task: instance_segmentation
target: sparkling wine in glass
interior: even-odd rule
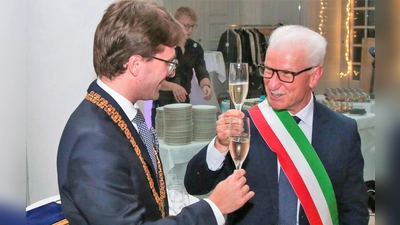
[[[249,85],[249,79],[248,64],[246,63],[230,63],[229,74],[229,91],[231,99],[231,100],[235,106],[235,109],[240,110],[241,110],[243,104],[247,96]]]
[[[250,122],[248,117],[241,119],[232,117],[230,120],[229,133],[229,148],[230,154],[235,164],[236,169],[240,169],[249,152],[250,140]]]

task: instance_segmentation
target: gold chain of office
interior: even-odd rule
[[[130,131],[129,130],[127,125],[120,115],[112,105],[108,103],[108,101],[93,91],[92,91],[86,95],[85,99],[93,103],[105,111],[111,118],[120,128],[125,134],[128,140],[129,140],[133,147],[137,156],[138,156],[141,162],[147,178],[150,187],[154,197],[159,207],[160,212],[162,217],[165,217],[165,207],[164,203],[166,196],[165,182],[160,160],[157,151],[154,151],[156,157],[158,170],[160,189],[160,194],[159,196],[155,188],[154,183],[147,165],[142,156],[139,148]]]

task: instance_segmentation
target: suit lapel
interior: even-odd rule
[[[154,181],[158,180],[158,177],[157,177],[153,167],[152,162],[146,147],[137,131],[134,127],[132,123],[132,121],[130,121],[125,113],[116,101],[106,92],[100,87],[97,84],[96,80],[92,82],[87,91],[88,92],[93,91],[99,94],[111,104],[121,116],[121,117],[127,125],[129,130],[134,138],[134,139],[139,147],[141,154],[143,158],[146,162],[148,167],[151,172],[152,177]],[[113,124],[120,133],[125,136],[125,135],[122,131],[118,126],[117,124]],[[156,187],[158,191],[159,190],[158,183],[159,182],[154,182]],[[132,154],[136,155],[133,148],[132,149]],[[110,117],[110,121],[114,123],[111,119]]]
[[[317,153],[318,153],[323,149],[325,144],[324,141],[320,141],[325,139],[325,135],[328,128],[326,123],[328,119],[325,114],[322,113],[320,103],[319,103],[314,100],[314,109],[312,135],[312,145]]]

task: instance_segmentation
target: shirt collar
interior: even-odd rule
[[[97,84],[106,92],[117,102],[129,119],[131,122],[136,115],[137,111],[137,107],[136,103],[132,103],[127,99],[117,92],[108,86],[98,78],[97,80]]]
[[[295,115],[301,119],[301,122],[303,122],[307,125],[312,126],[313,117],[314,105],[313,95],[311,92],[311,97],[309,103],[301,110]]]

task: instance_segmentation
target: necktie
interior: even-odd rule
[[[292,116],[294,120],[295,120],[298,125],[301,120],[300,118],[296,116]]]
[[[297,200],[298,200],[297,196],[294,191],[293,188],[284,172],[281,166],[280,172],[278,189],[279,187],[279,225],[295,225],[297,220]],[[297,124],[298,123],[302,120],[296,116],[293,116],[293,117]]]
[[[136,115],[132,121],[137,125],[139,132],[139,134],[142,140],[145,144],[151,159],[154,168],[156,172],[157,173],[158,173],[157,168],[157,163],[155,155],[154,150],[158,150],[158,142],[156,134],[154,129],[149,130],[146,123],[145,122],[143,115],[140,110],[141,109],[137,109],[137,113]]]

